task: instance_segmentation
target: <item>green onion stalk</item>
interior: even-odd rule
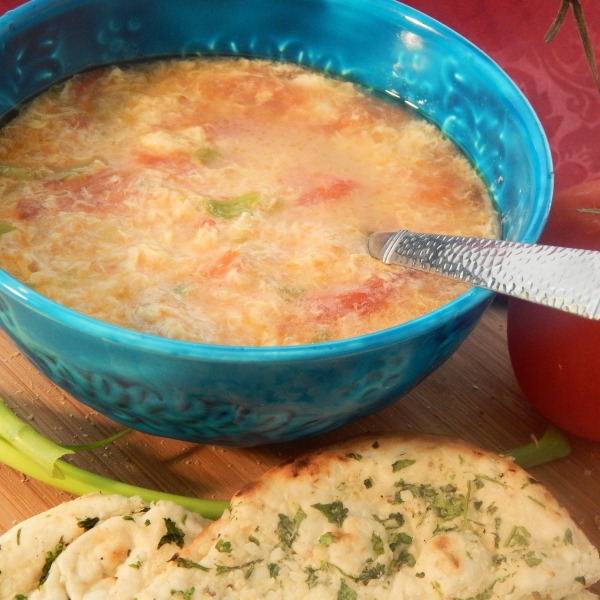
[[[145,501],[169,500],[212,520],[219,518],[229,506],[228,501],[200,499],[161,492],[127,484],[95,474],[75,466],[61,459],[63,455],[98,447],[113,442],[131,430],[126,430],[106,440],[86,445],[64,446],[53,442],[37,432],[34,428],[17,417],[4,402],[0,401],[0,461],[29,477],[78,496],[97,491],[107,494],[117,494],[125,496],[139,496]]]
[[[5,403],[0,400],[0,461],[25,475],[54,487],[78,496],[93,492],[141,497],[145,502],[154,502],[160,500],[169,500],[212,520],[218,519],[229,506],[227,501],[202,499],[171,494],[131,485],[92,473],[62,460],[63,455],[99,447],[115,441],[132,430],[127,429],[107,439],[85,445],[60,445],[44,437],[29,424],[18,418]],[[564,434],[554,426],[550,426],[539,440],[503,453],[514,458],[516,464],[524,468],[528,468],[566,456],[570,453],[570,445]]]
[[[516,464],[525,469],[529,468],[568,456],[571,451],[570,443],[564,433],[557,427],[550,425],[546,430],[543,436],[539,439],[514,449],[503,452],[504,455],[513,457]]]

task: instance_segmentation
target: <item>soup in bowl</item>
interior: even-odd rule
[[[474,167],[438,128],[394,102],[385,102],[351,84],[290,63],[232,58],[185,58],[110,67],[81,74],[39,96],[0,132],[0,219],[0,267],[41,294],[69,308],[108,323],[174,339],[231,346],[277,346],[307,344],[351,338],[385,329],[421,316],[460,296],[468,287],[399,266],[389,267],[369,256],[364,243],[370,232],[406,229],[476,237],[498,237],[499,218],[484,183]]]
[[[291,144],[280,151],[283,170],[272,177],[277,193],[261,188],[263,177],[238,189],[240,165],[256,173],[264,130],[233,118],[185,122],[186,138],[171,136],[175,120],[186,118],[181,103],[172,112],[159,111],[158,121],[168,115],[171,129],[137,131],[134,151],[129,154],[146,189],[153,187],[150,172],[160,180],[160,190],[149,205],[130,210],[161,223],[175,211],[190,211],[181,222],[194,224],[187,234],[171,224],[134,244],[126,237],[124,258],[112,262],[98,252],[104,287],[85,288],[93,274],[85,229],[78,229],[81,218],[109,205],[112,220],[106,218],[91,246],[104,250],[104,241],[122,237],[120,208],[130,197],[99,203],[119,196],[117,183],[130,176],[118,172],[97,143],[75,160],[41,161],[18,141],[30,138],[56,140],[50,125],[57,118],[39,119],[46,98],[65,99],[87,89],[90,103],[106,95],[93,87],[100,82],[119,85],[128,74],[145,76],[167,64],[200,71],[209,63],[230,64],[255,76],[262,64],[286,73],[297,91],[271,110],[269,121],[308,106],[301,145],[352,145],[341,133],[357,130],[372,158],[382,183],[394,181],[395,133],[404,127],[430,132],[441,146],[452,140],[451,156],[469,176],[456,184],[458,203],[477,208],[452,229],[445,214],[436,225],[422,193],[403,213],[418,229],[535,242],[546,219],[553,183],[546,139],[530,106],[505,74],[481,52],[449,29],[396,2],[272,2],[255,11],[251,3],[239,0],[226,9],[207,2],[72,2],[35,1],[0,18],[0,36],[7,47],[0,82],[0,104],[8,132],[30,111],[29,135],[18,135],[1,150],[4,203],[2,250],[10,255],[10,243],[27,225],[29,238],[51,248],[55,230],[63,235],[45,259],[14,249],[12,265],[0,273],[0,322],[26,356],[47,376],[79,400],[121,423],[154,434],[205,443],[247,445],[285,440],[320,433],[380,409],[397,400],[442,363],[464,341],[493,297],[488,291],[440,288],[429,296],[439,301],[398,321],[403,295],[386,295],[402,276],[366,255],[367,229],[384,225],[376,210],[359,226],[341,217],[339,229],[316,229],[336,216],[358,213],[366,200],[378,202],[403,225],[396,202],[407,182],[381,201],[389,185],[370,186],[359,177],[363,161],[343,162],[340,172],[331,171],[325,149],[320,160],[294,157]],[[209,261],[159,286],[173,305],[219,292],[212,305],[235,327],[219,336],[203,305],[193,326],[147,289],[155,271],[144,272],[144,264],[164,259],[165,244],[153,245],[157,237],[171,245],[173,237],[203,242],[197,253]],[[329,90],[322,101],[302,106],[297,99],[303,94],[313,101],[323,85],[356,96],[362,110],[352,110],[345,124],[328,104],[336,90]],[[292,256],[256,244],[257,232],[269,231],[268,218],[289,215],[281,247],[305,244]],[[249,247],[273,268],[243,282],[238,296],[219,296],[225,284],[242,279],[255,265]],[[428,167],[443,160],[425,143],[422,157],[411,151],[398,164],[414,159],[418,177],[429,183]],[[285,311],[280,319],[256,316],[255,305],[277,305],[277,314],[301,302],[308,307],[308,317]],[[325,239],[335,240],[323,253],[342,274],[336,281],[325,259],[300,262]],[[391,319],[366,326],[369,314],[384,294]],[[67,111],[61,130],[69,137],[85,126],[82,116]],[[371,109],[370,95],[385,97],[398,116],[379,118],[380,103]],[[132,284],[155,302],[133,302],[117,293]],[[262,88],[251,92],[261,110],[278,99]],[[85,270],[63,262],[59,251],[68,246]],[[76,219],[53,230],[46,219],[68,214]],[[346,280],[350,266],[364,263],[374,270]],[[112,264],[128,262],[131,274],[111,277]],[[106,124],[127,100],[117,94],[114,108],[103,112]],[[130,321],[107,317],[101,311],[112,305],[114,314],[122,314],[129,305]],[[208,72],[205,94],[220,87],[219,75]],[[211,179],[217,170],[233,179],[229,189]],[[437,203],[447,190],[431,182],[430,195]],[[413,288],[426,289],[436,277],[423,276]],[[240,138],[257,147],[258,159],[240,145]],[[15,109],[51,87],[13,119]],[[255,298],[256,288],[267,288],[273,299]],[[321,122],[329,138],[315,130],[309,117]],[[352,253],[338,231],[351,231]],[[225,86],[219,107],[236,94]],[[92,297],[100,312],[84,315]],[[87,305],[71,304],[71,297],[86,297]],[[170,196],[161,214],[155,201]],[[403,123],[413,111],[420,117],[409,125]],[[300,215],[317,215],[314,227]],[[386,136],[391,121],[395,128],[391,143]],[[242,108],[251,104],[246,96],[237,103]],[[235,98],[223,115],[235,112]],[[245,75],[239,72],[231,81],[243,82]],[[188,93],[177,98],[193,103]],[[112,285],[117,294],[102,293]]]

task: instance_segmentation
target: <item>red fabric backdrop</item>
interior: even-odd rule
[[[482,49],[504,68],[528,98],[541,120],[549,139],[555,166],[555,189],[562,189],[573,184],[600,177],[600,92],[595,88],[574,23],[573,15],[569,14],[564,26],[551,44],[546,44],[543,39],[561,5],[559,0],[405,0],[405,3],[437,19],[463,35]],[[600,50],[600,0],[581,0],[594,46]],[[0,14],[23,3],[18,0],[0,0]]]

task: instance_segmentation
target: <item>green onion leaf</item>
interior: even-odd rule
[[[0,235],[2,235],[11,231],[15,229],[15,228],[11,223],[4,221],[0,221]]]
[[[94,168],[97,170],[105,166],[99,159],[93,159],[92,161],[85,163],[63,168],[54,172],[53,179],[58,180],[70,179],[82,175],[86,174]]]
[[[525,469],[568,456],[571,450],[570,444],[566,436],[561,430],[551,424],[547,429],[544,434],[537,442],[531,442],[517,448],[503,452],[503,454],[514,458],[516,464]]]
[[[26,181],[43,179],[50,175],[52,171],[6,164],[8,163],[0,163],[0,177],[5,177],[11,179]]]
[[[60,444],[61,447],[67,450],[76,452],[81,451],[89,450],[101,447],[109,444],[117,440],[131,432],[132,428],[128,428],[108,438],[87,444],[77,445],[64,444]]]
[[[230,219],[238,216],[245,212],[249,212],[252,206],[260,199],[260,195],[256,192],[252,192],[239,196],[223,200],[205,199],[205,207],[208,213],[217,218]]]
[[[195,152],[193,156],[205,164],[209,163],[215,160],[220,157],[220,152],[216,148],[210,147],[204,147],[199,150]]]

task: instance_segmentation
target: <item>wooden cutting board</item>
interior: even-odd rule
[[[356,434],[373,431],[420,431],[461,437],[495,451],[510,449],[542,435],[548,423],[524,399],[513,376],[506,343],[506,304],[500,297],[488,310],[474,332],[455,354],[436,372],[409,394],[385,410],[325,435],[290,443],[245,449],[207,446],[154,437],[135,432],[104,448],[78,453],[71,462],[93,472],[134,484],[179,494],[228,500],[238,488],[280,462],[309,449]],[[43,434],[60,443],[80,444],[102,439],[120,431],[122,427],[76,401],[52,384],[27,361],[4,335],[0,335],[0,395],[20,417],[29,421]],[[573,438],[571,456],[529,470],[533,476],[544,484],[570,512],[594,544],[600,548],[600,444]],[[22,520],[68,499],[69,495],[27,478],[8,467],[0,465],[0,533]]]

